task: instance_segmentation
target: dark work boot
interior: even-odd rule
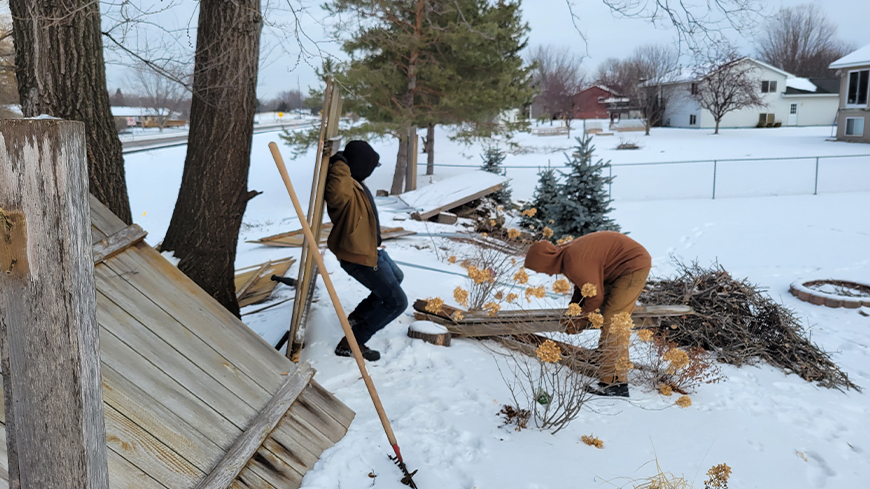
[[[609,384],[599,381],[597,389],[591,386],[583,387],[587,392],[596,395],[608,397],[623,397],[628,398],[629,394],[628,383],[615,383]]]
[[[348,357],[353,357],[353,353],[349,345],[349,343],[346,337],[344,337],[335,348],[335,353],[337,356]],[[367,347],[366,345],[360,345],[360,349],[365,360],[372,361],[376,361],[380,359],[380,353]]]

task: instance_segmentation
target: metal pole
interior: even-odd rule
[[[817,195],[818,185],[818,181],[819,161],[819,157],[816,157],[815,174],[814,194],[812,195]]]
[[[712,199],[715,200],[716,192],[716,180],[717,166],[717,162],[718,161],[714,160],[714,164],[713,183],[713,188]]]

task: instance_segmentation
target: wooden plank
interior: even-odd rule
[[[248,404],[201,369],[188,359],[178,353],[172,346],[155,335],[125,311],[107,299],[99,292],[98,297],[99,310],[98,315],[103,330],[116,337],[152,365],[152,369],[158,369],[180,384],[192,394],[220,413],[240,429],[244,428],[256,414],[256,409]],[[110,349],[107,354],[111,355],[116,352]]]
[[[94,287],[85,128],[83,123],[50,119],[9,119],[0,122],[0,208],[0,260],[0,363],[3,369],[10,485],[24,489],[82,488],[95,489],[108,488],[107,454],[100,382],[99,344]]]
[[[173,489],[161,484],[137,467],[112,450],[108,450],[108,476],[111,489]]]
[[[131,246],[143,240],[148,233],[136,224],[133,224],[105,238],[93,245],[93,257],[95,265],[125,250]]]
[[[272,261],[268,261],[259,266],[259,268],[252,273],[248,274],[249,277],[241,287],[236,287],[236,293],[237,299],[245,295],[255,282],[260,279],[263,273],[272,265]]]
[[[6,433],[6,426],[0,426],[0,489],[7,489],[9,486],[8,482],[9,478],[8,467],[7,446]]]
[[[203,401],[195,397],[179,383],[156,368],[104,328],[101,332],[101,354],[104,368],[110,368],[146,392],[155,393],[157,401],[216,444],[226,450],[235,440],[243,432]]]
[[[306,399],[328,413],[340,423],[345,428],[349,427],[355,417],[355,412],[343,403],[313,379],[312,380],[303,395]]]
[[[231,488],[242,489],[277,489],[251,470],[249,467],[245,467],[239,475],[237,479],[230,485]]]
[[[175,489],[188,489],[193,487],[205,474],[179,454],[172,450],[152,435],[135,424],[108,405],[105,409],[106,419],[106,442],[110,449],[165,486]]]
[[[265,447],[301,474],[304,474],[314,466],[319,458],[319,454],[312,453],[308,447],[308,441],[302,438],[296,433],[287,433],[287,430],[280,429],[283,423],[283,419],[276,428],[264,442],[263,446]]]
[[[140,243],[104,263],[112,270],[113,283],[122,279],[144,294],[151,301],[186,328],[189,332],[210,345],[221,355],[229,360],[228,368],[238,369],[270,393],[276,391],[283,381],[282,372],[292,371],[295,367],[262,338],[242,323],[158,253],[144,243]]]
[[[501,189],[509,179],[501,176],[479,170],[473,172],[451,177],[415,190],[403,193],[399,197],[402,201],[415,210],[411,217],[418,220],[427,220],[443,211],[449,211],[464,204],[478,199]]]
[[[324,451],[335,444],[328,437],[299,416],[294,412],[288,412],[287,414],[279,425],[279,429],[283,432],[286,437],[305,442],[305,447],[317,457]]]
[[[127,226],[121,219],[116,216],[103,204],[95,197],[89,193],[89,200],[91,224],[92,228],[96,228],[103,236],[109,236],[123,229]]]
[[[240,307],[256,304],[265,300],[270,297],[278,282],[270,280],[272,275],[284,276],[292,265],[296,261],[293,257],[280,260],[267,262],[266,264],[250,267],[246,269],[237,270],[234,278]],[[247,289],[242,293],[239,292],[247,285]],[[247,284],[250,279],[250,285]]]
[[[190,360],[197,366],[237,396],[246,401],[256,411],[271,398],[271,393],[255,383],[251,378],[234,367],[229,359],[216,351],[211,345],[192,333],[184,326],[127,282],[112,276],[114,272],[102,266],[95,269],[95,276],[98,289],[98,297],[102,297],[109,302],[105,307],[122,309],[139,323],[132,324],[127,320],[121,323],[112,323],[114,327],[126,326],[144,329],[165,342],[167,351]]]
[[[284,489],[297,489],[301,484],[304,474],[300,473],[277,456],[268,449],[261,446],[251,458],[247,466],[255,473],[274,486]]]
[[[333,444],[339,441],[346,434],[347,428],[326,412],[319,407],[315,405],[305,396],[298,398],[296,403],[291,407],[288,413],[309,423],[315,429],[328,438]]]
[[[295,230],[289,232],[283,233],[254,240],[250,240],[245,242],[269,246],[286,247],[301,247],[304,241],[304,237],[301,230]],[[382,240],[388,240],[418,234],[414,231],[406,230],[400,227],[393,227],[381,226],[381,232]],[[318,245],[322,247],[326,246],[329,233],[332,227],[332,223],[324,223],[319,235]]]
[[[226,489],[235,479],[264,441],[307,385],[313,375],[314,371],[307,363],[302,363],[294,373],[289,376],[275,395],[251,423],[222,459],[202,481],[197,485],[197,489]]]
[[[182,455],[204,473],[211,469],[220,459],[225,451],[173,412],[161,404],[157,400],[110,368],[103,368],[103,396],[106,406],[113,408],[140,428],[160,440],[175,452]]]

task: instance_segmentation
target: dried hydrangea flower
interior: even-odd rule
[[[494,302],[489,302],[484,305],[483,308],[489,310],[489,315],[492,316],[496,316],[499,311],[500,311],[501,307],[500,305]]]
[[[496,221],[494,219],[490,219],[490,225],[494,227],[495,225],[496,227]]]
[[[666,372],[671,375],[675,374],[677,370],[688,365],[690,360],[687,353],[684,351],[676,348],[672,348],[663,355],[663,359],[669,362],[670,364]]]
[[[553,363],[558,362],[561,358],[561,352],[558,346],[551,340],[546,340],[537,348],[536,353],[537,357],[542,361],[546,363]]]
[[[565,279],[560,279],[555,281],[552,287],[553,291],[558,294],[565,294],[570,292],[571,288],[570,283]]]
[[[692,402],[690,397],[686,395],[684,395],[677,399],[676,404],[682,408],[686,408],[692,405]]]
[[[433,314],[439,314],[442,310],[443,304],[444,306],[444,301],[437,297],[436,298],[430,299],[427,303],[425,310]]]
[[[519,284],[524,284],[528,283],[529,279],[528,273],[521,267],[516,273],[512,279]]]
[[[651,340],[653,336],[653,331],[649,329],[644,329],[637,332],[637,335],[641,341],[647,342]]]
[[[491,272],[487,269],[483,270],[478,269],[476,266],[470,265],[467,269],[467,273],[469,277],[473,280],[475,284],[481,284],[489,281],[493,281],[494,279]]]
[[[543,236],[547,238],[551,238],[554,234],[554,231],[549,227],[545,227],[542,231]]]
[[[615,366],[617,371],[625,372],[634,368],[634,366],[627,355],[624,355],[618,359]]]
[[[459,311],[455,311],[452,317],[454,321],[460,321],[464,318],[463,314]]]
[[[589,321],[594,329],[601,329],[603,325],[604,319],[603,315],[597,312],[590,312],[587,317]]]
[[[732,469],[727,464],[723,463],[715,466],[708,470],[707,474],[709,479],[704,483],[712,489],[727,488],[727,483],[730,477]]]
[[[504,292],[500,290],[498,291],[497,291],[494,297],[497,300],[503,300],[504,296]]]
[[[582,286],[581,291],[581,295],[585,298],[594,298],[597,294],[597,288],[595,284],[587,283]]]
[[[451,256],[448,258],[448,262],[452,264],[457,262],[457,257],[455,256]]]
[[[538,286],[536,287],[530,287],[525,290],[525,295],[527,302],[531,302],[531,297],[542,298],[546,297],[546,291],[543,286]]]
[[[622,312],[613,316],[611,323],[611,327],[615,333],[622,335],[630,335],[630,331],[633,325],[633,321],[631,318],[630,313],[626,312]]]
[[[521,235],[519,234],[521,234],[519,230],[513,228],[508,231],[508,235],[510,239],[515,239]]]
[[[505,299],[508,303],[512,303],[516,301],[518,297],[518,295],[514,293],[509,293]]]
[[[567,310],[566,309],[565,315],[570,317],[574,317],[579,315],[582,314],[582,308],[576,303],[570,303]]]
[[[561,245],[569,243],[574,240],[574,237],[569,235],[569,236],[557,240],[557,245]]]
[[[523,215],[529,217],[533,217],[536,215],[537,211],[537,209],[535,208],[529,208],[531,209],[527,209],[522,212]]]
[[[468,303],[469,293],[465,290],[460,287],[456,287],[454,291],[454,297],[457,303],[465,307],[468,307]]]
[[[603,442],[599,438],[592,436],[583,435],[580,440],[585,444],[589,446],[593,446],[599,449],[603,449]]]
[[[673,392],[673,390],[671,386],[667,384],[663,384],[658,387],[658,391],[663,395],[666,396],[671,396]]]

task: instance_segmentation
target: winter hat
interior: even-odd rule
[[[348,162],[352,177],[356,180],[361,182],[371,175],[375,168],[380,165],[379,160],[379,155],[366,141],[355,140],[347,143],[343,153]]]
[[[554,275],[562,272],[562,252],[565,250],[558,248],[549,241],[544,240],[537,242],[531,246],[527,254],[524,265],[527,268],[536,272],[545,273],[549,275]]]

